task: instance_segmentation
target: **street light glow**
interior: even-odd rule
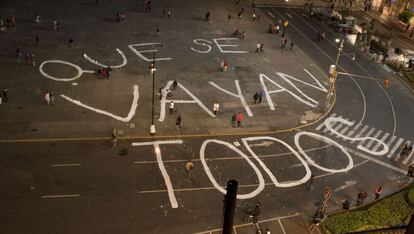
[[[337,37],[335,40],[336,43],[339,43],[340,41],[339,37],[338,39]]]

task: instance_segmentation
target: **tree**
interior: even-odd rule
[[[399,14],[398,18],[404,23],[408,24],[409,23],[411,18],[414,16],[413,13],[413,12],[406,10],[404,11],[403,12]]]

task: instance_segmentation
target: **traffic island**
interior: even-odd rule
[[[398,229],[406,229],[414,210],[414,186],[412,185],[399,192],[366,206],[349,211],[344,211],[328,216],[323,223],[323,227],[326,232],[334,234],[339,233],[351,233],[356,232],[356,233],[375,230]]]

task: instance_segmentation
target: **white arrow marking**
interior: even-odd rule
[[[129,122],[135,114],[138,103],[139,98],[138,85],[134,85],[133,88],[133,99],[130,110],[127,116],[128,117],[121,117],[112,113],[99,109],[91,107],[91,106],[81,103],[79,100],[75,100],[65,95],[59,95],[63,98],[75,104],[90,110],[113,118],[120,121],[125,122]]]
[[[346,181],[344,185],[340,187],[335,189],[334,192],[336,192],[355,185],[357,184],[357,181],[356,180],[352,180],[350,181]]]

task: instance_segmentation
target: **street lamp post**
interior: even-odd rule
[[[155,95],[155,70],[156,72],[155,63],[155,51],[153,54],[153,60],[151,66],[152,80],[152,113],[151,120],[150,133],[151,135],[155,134],[156,130],[155,131],[154,119],[154,115]]]
[[[340,39],[340,44],[338,48],[338,51],[335,63],[335,65],[331,65],[330,67],[329,74],[330,75],[329,82],[329,87],[326,102],[325,106],[325,110],[327,111],[330,105],[331,100],[333,95],[335,92],[335,86],[337,75],[337,69],[339,61],[339,56],[340,58],[341,54],[343,48],[344,38],[342,39]]]

